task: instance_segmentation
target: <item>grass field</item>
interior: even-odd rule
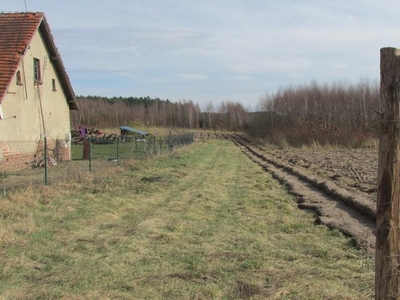
[[[151,158],[157,155],[165,154],[171,151],[172,148],[180,147],[192,143],[194,139],[194,133],[182,133],[168,136],[151,136],[144,139],[135,139],[131,136],[127,141],[119,140],[109,141],[101,139],[98,140],[94,139],[89,150],[92,152],[92,159],[113,159],[117,158],[128,159],[140,159]],[[83,159],[83,144],[71,144],[71,155],[73,160]]]
[[[313,213],[298,210],[294,201],[274,179],[242,154],[238,148],[227,140],[212,140],[192,145],[164,157],[100,169],[92,173],[79,170],[70,174],[70,181],[42,187],[29,187],[0,198],[0,283],[0,299],[373,299],[373,260],[361,250],[354,248],[351,241],[338,232],[322,226],[313,226]]]

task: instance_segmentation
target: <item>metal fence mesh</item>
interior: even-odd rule
[[[43,138],[38,140],[27,140],[23,141],[19,140],[6,140],[0,141],[0,171],[10,171],[43,166],[44,162],[45,143]],[[47,139],[47,152],[48,158],[51,164],[56,164],[61,161],[70,159],[70,148],[68,142],[64,140],[57,140]]]
[[[194,134],[182,134],[180,135],[176,135],[164,137],[156,137],[154,136],[143,139],[139,138],[133,139],[117,139],[113,141],[100,139],[90,140],[90,150],[88,148],[89,146],[89,139],[86,144],[80,145],[72,145],[72,159],[88,159],[89,151],[93,160],[99,159],[103,159],[119,161],[125,159],[143,159],[169,152],[176,147],[180,147],[194,142]]]

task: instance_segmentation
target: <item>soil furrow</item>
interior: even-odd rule
[[[289,167],[283,164],[267,158],[263,152],[250,145],[247,141],[238,136],[229,136],[235,144],[242,148],[242,151],[282,183],[288,186],[291,194],[295,195],[299,208],[312,210],[316,212],[318,216],[315,221],[315,224],[323,224],[331,228],[336,228],[344,234],[351,237],[357,245],[371,252],[375,249],[375,237],[373,233],[375,226],[375,212],[372,205],[363,200],[360,195],[354,195],[342,188],[337,187],[335,184],[307,174],[293,167]]]

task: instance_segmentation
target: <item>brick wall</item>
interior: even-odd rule
[[[13,171],[36,167],[44,167],[44,152],[43,141],[36,142],[32,141],[2,141],[0,144],[0,171]],[[50,165],[53,161],[58,162],[72,159],[71,158],[70,153],[70,149],[64,142],[56,140],[47,140],[48,157],[53,158],[48,160]]]
[[[17,154],[5,155],[5,157],[4,158],[0,160],[0,170],[3,171],[13,171],[31,168],[32,166],[31,162],[34,160],[34,153],[27,153],[23,154]]]

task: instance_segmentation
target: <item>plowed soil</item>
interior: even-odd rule
[[[283,150],[269,149],[266,147],[262,147],[263,151],[272,157],[286,162],[289,165],[304,169],[311,173],[325,178],[331,180],[339,186],[350,191],[356,191],[364,193],[366,198],[375,203],[376,199],[377,172],[378,166],[378,154],[377,150],[367,149],[325,149],[321,148],[311,149],[297,149]]]
[[[375,247],[375,238],[374,234],[376,214],[376,201],[377,167],[378,154],[376,150],[362,149],[328,149],[324,148],[310,149],[298,149],[280,150],[270,147],[253,144],[244,137],[236,135],[229,136],[243,151],[247,155],[275,177],[282,183],[288,186],[290,191],[295,197],[299,208],[313,210],[318,214],[314,224],[324,224],[331,228],[336,228],[345,234],[352,237],[357,245],[364,248],[369,252],[373,252]]]

